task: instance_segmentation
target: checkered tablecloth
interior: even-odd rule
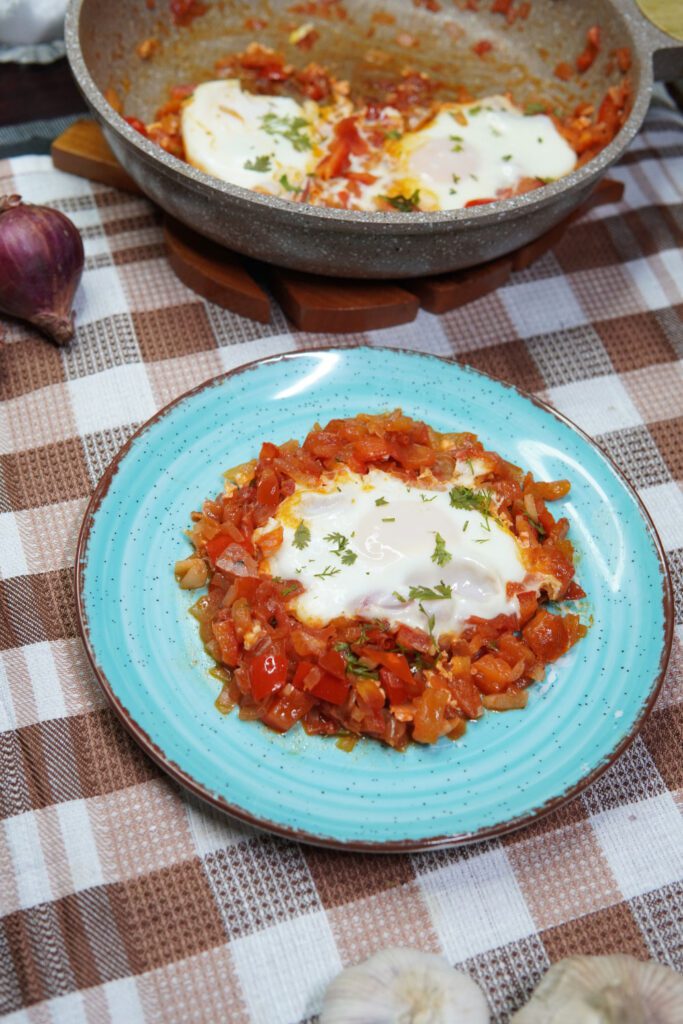
[[[7,324],[0,359],[0,671],[0,1011],[20,1022],[237,1022],[293,1024],[314,1019],[326,984],[343,967],[395,943],[439,952],[474,976],[489,996],[493,1021],[506,1022],[552,961],[570,954],[621,951],[683,969],[683,646],[683,118],[661,102],[651,110],[646,127],[614,173],[627,185],[623,203],[597,209],[576,223],[552,252],[494,294],[441,318],[422,313],[414,324],[368,335],[314,336],[294,333],[277,310],[269,327],[248,322],[200,299],[176,280],[165,259],[158,218],[147,201],[53,171],[47,157],[23,157],[0,163],[0,190],[67,212],[83,233],[88,262],[77,302],[77,338],[61,351],[16,324]],[[399,346],[454,357],[532,391],[566,414],[600,442],[635,484],[663,537],[678,601],[673,661],[656,708],[643,731],[619,762],[581,797],[535,825],[500,840],[415,856],[364,856],[316,850],[270,837],[224,818],[181,791],[142,754],[119,725],[93,678],[77,635],[72,571],[77,530],[91,490],[113,455],[135,428],[169,400],[213,375],[264,355],[331,343]]]

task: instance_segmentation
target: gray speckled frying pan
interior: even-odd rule
[[[147,195],[169,213],[202,234],[237,251],[275,264],[328,275],[376,278],[420,276],[472,266],[510,252],[550,229],[580,204],[637,133],[649,103],[653,81],[683,74],[683,43],[660,31],[640,13],[633,0],[533,0],[530,18],[510,25],[483,0],[480,11],[463,10],[451,0],[444,0],[436,13],[405,0],[346,0],[347,20],[332,20],[291,12],[292,0],[256,4],[245,0],[218,0],[187,28],[172,26],[167,0],[71,0],[66,19],[67,52],[75,78],[119,161]],[[520,104],[541,95],[569,108],[582,99],[599,104],[609,86],[621,80],[617,70],[607,76],[605,56],[616,47],[631,47],[634,100],[629,119],[615,139],[593,160],[567,176],[537,191],[478,208],[438,213],[364,213],[316,207],[262,195],[220,181],[167,154],[131,128],[103,97],[113,87],[124,100],[124,113],[149,121],[173,84],[210,78],[215,59],[244,48],[252,39],[284,51],[288,60],[300,66],[313,59],[357,83],[408,66],[430,72],[452,87],[463,84],[476,96],[510,89]],[[602,52],[590,71],[568,84],[552,75],[558,61],[573,61],[583,48],[587,29],[596,23],[602,27]],[[313,50],[304,54],[286,42],[293,26],[311,22],[321,35]],[[153,35],[162,45],[151,60],[141,61],[135,46]],[[483,38],[494,42],[494,51],[483,59],[472,52],[473,43]],[[419,44],[406,50],[396,44],[398,30],[410,33]],[[381,10],[396,15],[395,25],[374,24],[371,16]],[[268,18],[268,26],[256,33],[244,27],[246,18]],[[390,64],[377,69],[377,51],[390,55]]]

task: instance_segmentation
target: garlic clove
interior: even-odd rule
[[[440,956],[406,948],[390,948],[376,954],[362,963],[342,971],[332,982],[326,991],[319,1024],[488,1024],[490,1018],[486,1000],[481,990],[469,976],[456,971]]]
[[[535,990],[529,1002],[511,1018],[511,1024],[681,1024],[683,1020],[683,977],[669,968],[654,962],[643,962],[624,954],[605,956],[576,956],[559,961],[550,968]]]

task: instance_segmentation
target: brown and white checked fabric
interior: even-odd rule
[[[78,337],[67,350],[57,350],[17,325],[8,325],[0,365],[0,572],[0,666],[0,1009],[12,1022],[239,1022],[293,1024],[315,1017],[325,984],[343,967],[391,944],[438,951],[473,975],[488,993],[494,1021],[504,1023],[553,961],[571,953],[623,951],[683,969],[683,493],[683,118],[660,102],[615,174],[627,184],[623,203],[594,211],[576,224],[555,250],[493,295],[440,319],[423,313],[414,324],[365,336],[312,336],[293,333],[279,312],[265,328],[204,302],[178,282],[165,261],[157,217],[146,201],[55,172],[46,158],[24,157],[0,165],[0,192],[14,191],[67,212],[83,232],[88,264],[77,306]],[[543,396],[600,441],[635,484],[661,532],[677,594],[677,628],[672,666],[656,709],[634,745],[598,783],[559,812],[506,838],[451,852],[372,857],[320,851],[275,839],[222,818],[179,790],[140,752],[116,722],[93,678],[76,634],[72,572],[76,534],[89,493],[112,456],[136,426],[180,392],[230,367],[291,348],[332,343],[394,345],[455,357]]]

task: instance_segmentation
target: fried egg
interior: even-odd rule
[[[527,115],[503,96],[493,96],[471,104],[444,104],[437,115],[426,126],[415,132],[407,133],[394,144],[397,160],[396,173],[403,195],[410,195],[416,189],[420,191],[421,207],[437,209],[456,209],[477,198],[492,198],[507,190],[515,190],[524,177],[549,181],[569,173],[575,166],[576,154],[556,128],[551,118],[544,114]]]
[[[493,96],[469,104],[443,103],[424,127],[402,135],[393,127],[402,120],[398,111],[384,107],[381,122],[363,120],[363,111],[358,111],[357,124],[361,137],[377,138],[377,127],[387,126],[381,146],[369,145],[367,152],[352,154],[348,168],[354,175],[352,208],[373,211],[383,206],[386,197],[414,197],[416,208],[435,211],[461,208],[473,200],[513,193],[524,179],[553,180],[573,170],[577,156],[546,114],[527,115],[504,96]],[[335,203],[349,183],[344,176],[323,180],[316,178],[316,168],[329,151],[336,123],[354,112],[349,101],[338,97],[334,104],[322,107],[310,100],[300,103],[290,97],[253,94],[243,91],[237,79],[206,82],[198,86],[181,110],[181,129],[187,161],[194,166],[222,180],[257,191],[295,199],[307,196],[307,185],[315,181],[321,203]]]
[[[187,161],[194,166],[222,180],[251,189],[278,194],[294,194],[311,168],[316,121],[319,117],[318,106],[312,101],[300,104],[290,97],[257,95],[244,92],[237,80],[209,81],[198,86],[183,107],[181,114],[181,129]]]
[[[290,601],[290,610],[303,622],[318,627],[339,616],[386,619],[394,629],[402,624],[438,635],[459,633],[472,615],[489,620],[500,614],[519,614],[518,598],[507,596],[507,583],[521,583],[527,574],[516,538],[493,516],[451,505],[448,491],[427,490],[377,469],[361,476],[344,469],[315,490],[298,484],[294,493],[281,503],[274,518],[254,535],[268,532],[280,524],[284,541],[267,564],[272,575],[301,581],[306,591]]]

